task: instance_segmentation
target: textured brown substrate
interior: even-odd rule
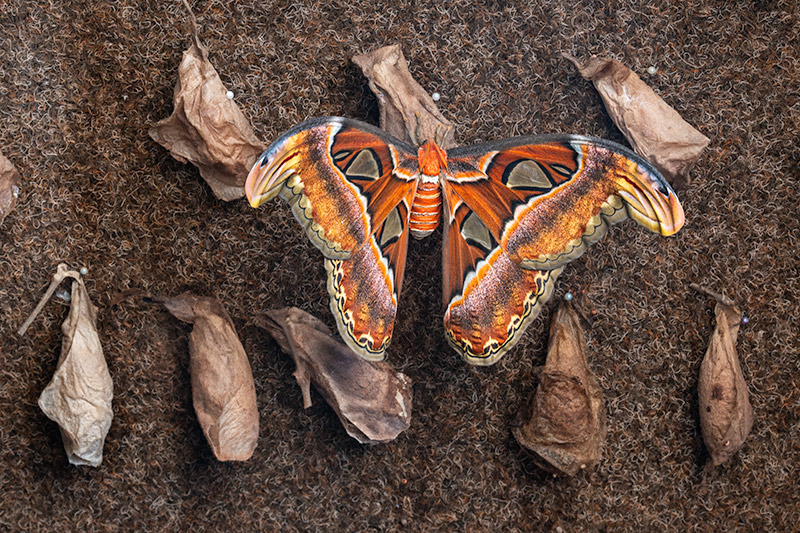
[[[680,193],[688,218],[684,230],[667,240],[626,222],[565,269],[556,288],[558,298],[569,289],[591,322],[591,363],[607,398],[608,436],[601,464],[573,479],[555,479],[538,469],[508,431],[513,416],[534,390],[533,368],[543,363],[551,304],[512,352],[492,368],[472,369],[447,347],[441,324],[440,230],[423,242],[412,242],[389,362],[415,381],[413,426],[390,444],[364,448],[348,436],[323,400],[304,412],[290,359],[248,318],[267,309],[297,305],[331,325],[322,259],[279,200],[256,212],[243,201],[218,202],[195,168],[176,162],[146,134],[151,125],[170,114],[178,66],[190,35],[181,2],[5,2],[0,12],[0,150],[23,175],[19,202],[0,227],[0,529],[89,530],[504,530],[790,530],[800,523],[800,496],[793,481],[800,477],[800,228],[798,224],[800,93],[800,12],[793,2],[703,2],[663,8],[661,2],[441,2],[195,2],[194,9],[212,62],[261,139],[268,142],[285,129],[312,116],[343,115],[377,123],[377,105],[352,56],[394,42],[401,44],[413,75],[428,91],[441,93],[440,107],[462,144],[519,134],[567,132],[598,135],[622,142],[591,83],[583,80],[560,53],[609,55],[627,64],[712,142],[694,169],[691,188]],[[261,421],[259,444],[251,460],[236,465],[216,462],[192,410],[187,343],[190,327],[171,319],[166,311],[129,300],[111,308],[113,294],[134,287],[155,295],[191,291],[224,301],[251,360]],[[57,428],[35,404],[55,368],[67,305],[50,304],[22,340],[14,335],[61,261],[90,268],[85,282],[98,311],[98,327],[114,385],[114,418],[98,470],[68,465]],[[757,422],[744,447],[730,463],[706,473],[695,399],[698,369],[712,330],[712,305],[687,287],[692,280],[733,297],[751,322],[740,329],[737,346]]]

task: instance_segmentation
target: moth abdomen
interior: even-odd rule
[[[441,191],[439,183],[420,181],[412,204],[409,224],[411,233],[415,238],[420,239],[429,235],[435,230],[439,223],[441,215]]]

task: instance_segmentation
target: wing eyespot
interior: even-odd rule
[[[360,179],[377,180],[382,176],[383,172],[382,164],[377,154],[371,149],[362,149],[355,154],[346,165],[344,169],[344,173],[348,178],[355,179]]]
[[[473,211],[462,221],[460,228],[461,234],[467,243],[477,247],[487,252],[494,248],[495,243],[488,229]]]
[[[545,191],[549,190],[554,186],[554,182],[548,170],[542,165],[536,161],[531,159],[520,159],[507,165],[502,175],[502,183],[507,187],[511,189],[530,191]]]
[[[334,154],[333,155],[332,157],[335,162],[339,162],[349,157],[352,153],[352,151],[348,150],[341,150]]]
[[[575,173],[566,166],[559,164],[555,163],[550,165],[550,168],[557,173],[566,178],[571,178]]]
[[[399,208],[395,207],[387,217],[383,225],[380,236],[380,246],[384,247],[399,240],[403,233],[405,226],[399,211]]]

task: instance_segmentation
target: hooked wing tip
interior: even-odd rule
[[[268,199],[264,191],[268,182],[266,168],[262,165],[263,155],[256,162],[248,175],[245,184],[245,194],[250,204],[253,208],[257,208]]]
[[[666,236],[670,236],[678,232],[685,224],[685,213],[676,195],[674,193],[670,195],[669,201],[672,223],[670,224],[662,224],[662,235]]]
[[[245,183],[245,194],[249,202],[252,207],[258,207],[259,203],[258,200],[258,195],[254,194],[255,182],[258,176],[258,170],[260,170],[260,158],[258,159],[249,173]]]

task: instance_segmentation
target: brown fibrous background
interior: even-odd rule
[[[440,92],[439,108],[455,125],[461,145],[531,133],[581,133],[622,141],[592,86],[560,54],[607,55],[625,63],[712,142],[693,170],[692,186],[680,193],[688,223],[677,236],[662,239],[627,221],[565,269],[555,295],[573,291],[576,305],[589,319],[590,363],[605,393],[609,429],[602,462],[573,479],[554,478],[539,469],[509,433],[509,423],[535,388],[534,367],[543,363],[552,304],[546,308],[514,350],[492,368],[472,369],[447,347],[441,327],[441,231],[411,247],[389,362],[414,380],[413,426],[392,443],[365,448],[348,436],[323,400],[304,411],[290,360],[249,318],[267,309],[297,305],[332,325],[321,257],[280,200],[253,211],[245,201],[218,202],[194,168],[174,160],[146,134],[151,125],[170,114],[177,69],[190,32],[181,2],[7,2],[0,11],[0,150],[23,175],[19,202],[0,229],[0,525],[7,530],[300,530],[407,531],[594,530],[790,530],[800,523],[800,352],[798,181],[800,162],[800,12],[794,2],[704,2],[670,6],[645,1],[493,2],[422,0],[411,2],[196,2],[193,6],[212,62],[265,143],[307,117],[341,115],[377,123],[377,104],[351,56],[399,42],[414,76],[429,92]],[[112,306],[116,294],[129,289],[168,295],[190,290],[225,302],[251,361],[261,419],[259,443],[251,460],[238,465],[216,462],[193,413],[188,368],[188,327],[158,308],[129,299]],[[85,283],[98,310],[98,327],[114,385],[114,417],[100,469],[69,466],[56,428],[35,402],[55,370],[67,305],[54,299],[22,339],[14,334],[62,262],[90,268]],[[695,391],[698,369],[713,327],[713,304],[687,287],[693,281],[732,296],[750,321],[739,333],[737,347],[755,415],[754,430],[732,462],[705,473]]]

